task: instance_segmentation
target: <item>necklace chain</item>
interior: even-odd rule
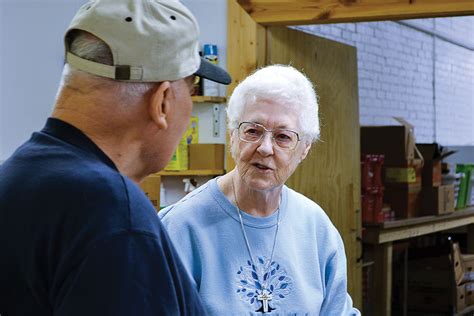
[[[246,232],[244,226],[242,217],[241,213],[242,211],[238,203],[236,193],[235,187],[233,179],[232,180],[232,186],[238,214],[241,228],[244,238],[249,255],[252,263],[255,268],[257,267],[254,261],[252,253]],[[277,209],[277,223],[275,233],[270,260],[267,267],[264,267],[264,272],[266,273],[268,269],[268,267],[270,267],[273,260],[273,257],[276,244],[280,221],[279,219],[280,213],[280,204]],[[263,290],[266,290],[266,283],[262,282],[262,286]],[[257,273],[257,278],[259,278],[258,275]]]

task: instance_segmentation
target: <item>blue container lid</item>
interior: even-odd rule
[[[204,47],[204,55],[213,55],[217,56],[218,54],[218,52],[217,45],[211,44],[205,44]]]

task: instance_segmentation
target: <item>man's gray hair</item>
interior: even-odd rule
[[[228,122],[228,126],[231,131],[236,129],[244,112],[247,105],[258,106],[258,99],[279,101],[294,106],[294,111],[298,114],[300,127],[303,134],[311,143],[319,140],[320,128],[318,113],[318,99],[312,83],[305,75],[293,67],[285,65],[272,65],[260,69],[255,72],[242,81],[234,90],[229,100],[227,110]]]
[[[109,46],[104,42],[90,33],[80,30],[74,30],[68,33],[66,40],[69,46],[69,51],[73,54],[79,57],[99,63],[109,65],[113,65],[113,57]],[[86,74],[93,80],[102,85],[107,85],[108,88],[113,90],[116,95],[129,99],[130,98],[142,97],[147,92],[156,86],[156,83],[126,82],[122,82],[100,77],[77,70],[67,65],[66,65],[63,72],[60,88],[64,86],[72,85],[77,74]]]

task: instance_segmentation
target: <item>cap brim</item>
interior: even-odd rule
[[[196,72],[195,75],[197,75],[203,78],[223,84],[227,85],[231,83],[231,78],[229,74],[224,70],[216,65],[211,63],[203,58],[201,58],[201,63],[199,68]]]

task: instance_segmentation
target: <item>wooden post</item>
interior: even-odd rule
[[[228,17],[227,50],[227,69],[232,77],[232,82],[227,89],[227,95],[230,96],[234,88],[244,79],[257,68],[257,61],[264,54],[263,52],[265,43],[262,39],[262,34],[266,34],[263,26],[257,24],[239,5],[235,0],[228,0]],[[235,164],[230,154],[226,154],[226,170],[229,171],[233,169]],[[230,141],[227,135],[227,143],[229,147]],[[259,46],[260,43],[263,47]]]
[[[378,316],[390,316],[391,314],[392,274],[392,258],[393,244],[389,242],[374,246],[374,278],[373,291],[374,295],[371,315]]]

